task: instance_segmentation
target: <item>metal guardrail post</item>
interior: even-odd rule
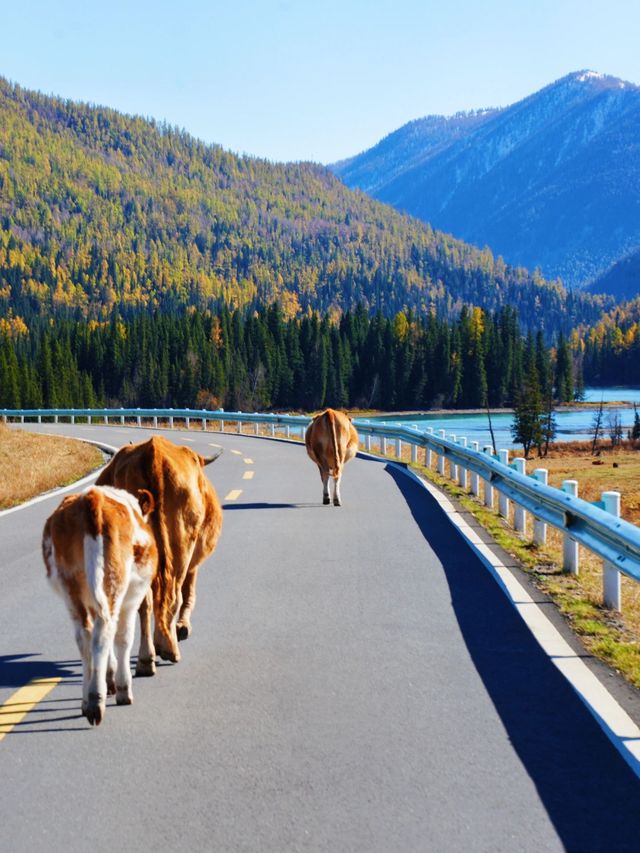
[[[120,424],[123,425],[124,425],[125,421],[124,415],[121,415],[120,418]]]
[[[507,496],[500,492],[499,493],[498,504],[499,508],[498,510],[501,517],[508,519],[509,513],[509,500]],[[509,466],[509,449],[500,449],[498,452],[500,462],[506,466]]]
[[[259,435],[259,423],[257,420],[254,425],[254,433],[256,436]]]
[[[471,492],[473,496],[478,497],[480,493],[479,481],[479,477],[478,473],[472,471],[470,476],[471,484]],[[479,441],[471,441],[471,449],[475,451],[475,452],[479,452]]]
[[[187,417],[185,419],[185,426],[188,431],[190,428],[190,419],[191,418]]]
[[[569,573],[578,575],[579,571],[579,560],[578,543],[570,537],[569,533],[565,532],[563,536],[563,570]],[[574,497],[578,497],[578,482],[575,480],[565,480],[562,484],[562,491]]]
[[[57,415],[55,415],[54,418],[54,423],[57,424],[58,424],[59,420],[59,416]]]
[[[173,416],[170,416],[169,419],[169,424],[171,429],[175,428],[174,427],[174,420]]]
[[[206,431],[207,429],[207,420],[206,418],[202,418],[201,422],[202,424],[202,431]]]
[[[547,524],[536,518],[534,518],[533,531],[533,541],[535,545],[542,545],[546,544],[547,532]],[[548,469],[538,468],[533,471],[533,477],[538,481],[544,484],[545,486],[548,485]]]
[[[237,428],[237,432],[238,434],[242,434],[242,422],[240,421],[238,421]]]
[[[411,445],[411,463],[417,463],[418,457],[418,448],[417,444],[413,443]],[[418,424],[412,424],[411,427],[416,430],[418,429]]]
[[[603,563],[603,601],[606,607],[617,610],[622,610],[621,591],[621,576],[615,565],[606,559]],[[602,493],[602,500],[604,504],[604,509],[615,517],[620,518],[620,502],[621,496],[619,492],[613,491],[607,491]]]
[[[275,437],[275,424],[273,423],[271,423],[270,428],[270,433],[272,437]]]
[[[494,507],[494,491],[489,478],[486,478],[484,482],[484,500],[485,506],[491,509]],[[494,454],[494,447],[487,445],[482,448],[484,453],[492,457]]]
[[[464,466],[460,465],[458,467],[458,481],[461,488],[466,491],[467,489],[467,484],[468,474],[467,470]],[[467,437],[462,437],[457,441],[462,447],[467,448]]]
[[[158,424],[158,418],[159,417],[155,416],[153,418],[153,427],[156,428],[157,428]]]
[[[382,456],[386,456],[387,452],[387,440],[385,436],[382,436],[380,440],[380,452]]]
[[[140,427],[142,422],[141,416],[139,414],[137,417],[137,423],[138,427]]]
[[[425,463],[426,467],[431,468],[432,466],[432,452],[431,448],[427,447],[425,449]],[[427,427],[426,432],[431,435],[435,434],[434,433],[434,427]]]
[[[402,457],[402,443],[401,439],[397,438],[395,442],[395,452],[396,458],[401,459]]]
[[[444,477],[445,475],[445,457],[444,452],[438,455],[437,464],[437,468],[438,474]],[[438,431],[439,436],[444,439],[446,435],[446,432],[443,428]]]
[[[290,427],[287,423],[286,428],[286,432],[285,430],[286,438],[289,439],[290,437]]]
[[[514,500],[514,530],[519,533],[526,534],[526,528],[527,524],[526,513],[523,507],[518,504]],[[514,459],[514,466],[516,471],[522,475],[526,475],[526,460],[521,457]]]
[[[72,415],[70,417],[70,422],[73,426],[75,423],[75,417],[76,416]],[[39,420],[38,418],[39,422],[40,422],[40,417]]]
[[[104,415],[103,418],[103,422],[106,426],[108,423],[108,415]]]
[[[450,479],[455,482],[457,479],[457,471],[458,467],[454,461],[450,459]],[[450,434],[448,437],[451,442],[455,444],[457,441],[457,436],[454,434]]]

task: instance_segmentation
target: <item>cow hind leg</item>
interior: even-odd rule
[[[196,584],[199,567],[199,563],[189,566],[186,577],[182,586],[182,602],[176,627],[178,641],[186,640],[190,636],[192,629],[190,618],[196,602]]]
[[[157,653],[162,660],[177,663],[181,657],[178,647],[175,622],[179,605],[178,595],[175,580],[166,591],[166,597],[162,596],[154,600],[154,614],[155,618],[154,643]]]
[[[114,695],[116,692],[116,680],[117,660],[113,650],[110,650],[107,668],[106,678],[107,690],[107,695]]]
[[[337,476],[334,477],[334,487],[333,502],[334,506],[342,506],[340,490],[341,472],[339,472]]]
[[[323,505],[329,505],[331,502],[329,488],[329,482],[330,474],[328,470],[322,470],[321,468],[320,475],[322,480],[323,488]]]
[[[112,619],[99,616],[95,620],[91,644],[92,672],[89,689],[86,714],[89,724],[98,726],[103,721],[106,705],[106,674],[110,650],[113,644],[114,626]]]
[[[130,663],[131,651],[134,639],[136,613],[141,600],[140,589],[133,589],[123,603],[119,616],[114,642],[117,660],[117,667],[115,684],[116,688],[116,704],[121,705],[127,705],[132,703],[133,699],[131,685],[132,681]],[[142,597],[146,597],[143,590]]]
[[[91,630],[86,620],[74,618],[75,636],[79,651],[81,656],[83,667],[83,688],[82,711],[83,716],[87,716],[90,683],[92,675],[91,640]]]
[[[140,632],[140,643],[135,673],[137,677],[150,677],[156,674],[156,665],[155,661],[156,653],[152,637],[151,620],[153,609],[153,599],[151,590],[149,589],[142,601],[139,608]]]

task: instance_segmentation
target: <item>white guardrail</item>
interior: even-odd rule
[[[411,461],[417,461],[419,448],[424,449],[426,467],[431,467],[435,453],[438,473],[445,476],[447,463],[450,477],[475,496],[480,498],[480,481],[483,485],[485,506],[494,507],[494,489],[499,497],[498,511],[504,518],[509,518],[509,501],[514,502],[514,528],[521,533],[526,533],[526,512],[533,516],[533,542],[543,544],[546,540],[546,524],[564,532],[564,570],[578,573],[578,542],[604,559],[603,580],[603,600],[606,606],[621,610],[621,573],[640,582],[640,529],[619,517],[621,495],[617,492],[603,492],[601,502],[590,503],[577,497],[577,482],[572,480],[564,481],[562,490],[548,486],[546,469],[537,469],[530,476],[525,473],[525,459],[516,459],[509,465],[509,450],[502,450],[496,455],[489,445],[480,450],[477,441],[468,446],[466,438],[447,437],[444,429],[437,436],[431,427],[422,430],[417,427],[358,419],[353,420],[367,451],[372,451],[372,438],[378,438],[380,453],[386,455],[388,439],[395,440],[397,457],[401,459],[401,442],[411,444]],[[260,424],[270,425],[272,436],[279,424],[289,437],[292,426],[300,431],[301,438],[311,418],[303,416],[182,409],[122,409],[0,409],[2,420],[58,421],[62,419],[124,423],[133,420],[141,427],[143,420],[157,426],[164,420],[173,428],[175,420],[183,421],[188,429],[193,421],[199,421],[205,431],[209,422],[218,422],[223,432],[227,421],[236,423],[238,433],[244,424],[253,424],[256,435]]]

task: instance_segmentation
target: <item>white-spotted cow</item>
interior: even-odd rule
[[[149,589],[158,564],[157,548],[148,518],[154,507],[154,498],[148,490],[140,490],[137,498],[121,489],[91,486],[82,493],[66,497],[45,523],[42,544],[43,555],[49,581],[65,600],[75,629],[75,635],[83,663],[83,692],[82,711],[91,725],[99,725],[104,717],[107,693],[115,692],[117,705],[132,703],[130,656],[134,638],[136,614]]]
[[[175,444],[161,436],[154,436],[147,441],[122,447],[98,477],[97,485],[113,485],[134,494],[145,488],[154,495],[156,504],[151,523],[159,555],[158,570],[152,584],[152,590],[143,602],[140,609],[141,641],[136,670],[138,676],[154,675],[156,653],[164,660],[176,662],[180,659],[178,640],[186,639],[191,633],[191,614],[196,600],[196,582],[199,566],[215,549],[222,528],[222,510],[214,488],[205,475],[203,467],[216,459],[221,451],[209,458],[204,458],[189,448]],[[151,612],[155,622],[153,640],[151,634]]]
[[[333,477],[334,483],[333,502],[335,506],[341,506],[340,483],[344,464],[356,455],[358,448],[358,434],[348,415],[329,408],[314,418],[305,433],[305,442],[308,455],[318,466],[323,486],[323,504],[330,504],[329,477]]]

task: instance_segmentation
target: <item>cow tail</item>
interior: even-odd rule
[[[98,492],[94,490],[89,490],[84,497],[84,503],[87,535],[84,539],[84,561],[87,584],[99,615],[105,621],[110,620],[111,610],[105,590],[105,567],[108,560],[108,551],[111,543],[110,532],[105,526],[101,500]]]
[[[160,583],[162,600],[166,600],[165,595],[165,589],[168,578],[172,576],[172,566],[167,567],[167,561],[171,561],[171,549],[166,524],[161,523],[165,517],[165,470],[162,458],[156,455],[154,443],[151,463],[152,470],[148,481],[157,484],[157,494],[154,495],[156,502],[155,510],[151,515],[149,520],[154,533],[154,537],[158,547],[158,575]]]
[[[341,460],[339,454],[339,450],[336,432],[336,420],[335,415],[331,414],[329,418],[331,426],[331,437],[334,455],[335,465],[332,476],[337,477],[341,466]]]

